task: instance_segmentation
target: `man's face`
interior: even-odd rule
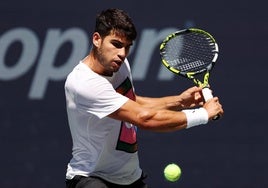
[[[127,56],[129,52],[132,41],[127,40],[126,38],[116,34],[116,33],[112,32],[111,34],[103,38],[99,37],[98,40],[98,44],[100,45],[95,45],[97,48],[97,52],[96,56],[103,69],[103,71],[104,75],[111,76],[115,72],[117,72]]]

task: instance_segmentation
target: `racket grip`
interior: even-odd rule
[[[211,90],[207,87],[206,87],[202,89],[202,93],[205,101],[209,101],[208,100],[213,98],[213,96]]]
[[[202,93],[205,101],[209,101],[208,100],[213,98],[212,91],[207,87],[206,87],[202,89]],[[221,117],[218,115],[215,116],[211,119],[216,120],[217,120]]]

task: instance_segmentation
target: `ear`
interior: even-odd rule
[[[101,42],[101,37],[99,33],[98,32],[94,32],[93,34],[92,41],[93,39],[93,43],[96,47],[100,47],[99,46]]]

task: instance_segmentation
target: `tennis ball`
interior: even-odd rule
[[[181,171],[180,167],[176,164],[174,163],[170,163],[172,164],[169,164],[165,167],[164,172],[164,176],[166,179],[167,180],[173,182],[177,181],[180,177],[181,175]]]

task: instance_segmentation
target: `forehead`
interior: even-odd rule
[[[133,41],[128,39],[124,33],[116,30],[112,30],[109,35],[108,34],[105,38],[109,40],[112,40],[120,42],[126,44],[132,44]]]

